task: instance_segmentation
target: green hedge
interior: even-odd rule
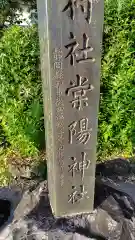
[[[34,27],[29,28],[25,28],[14,26],[4,32],[4,36],[2,38],[0,42],[0,87],[0,145],[4,147],[5,145],[8,146],[8,152],[13,152],[22,156],[23,157],[30,157],[37,156],[44,143],[43,111],[42,106],[42,99],[41,84],[39,60],[39,49],[37,29]]]
[[[110,157],[122,155],[127,157],[133,155],[134,151],[135,135],[135,0],[105,0],[105,13],[104,28],[103,45],[101,83],[101,94],[99,118],[98,145],[98,158],[100,161]],[[13,26],[4,32],[4,34],[0,41],[0,93],[0,150],[3,169],[2,174],[5,170],[5,156],[15,153],[23,157],[34,157],[38,156],[44,144],[43,110],[39,58],[39,49],[38,36],[36,27],[23,28],[17,26]]]
[[[107,157],[120,155],[127,156],[133,155],[134,151],[135,135],[135,0],[105,0],[105,21],[104,28],[103,51],[102,68],[101,91],[100,111],[99,118],[99,125],[98,148],[98,155],[100,159]]]

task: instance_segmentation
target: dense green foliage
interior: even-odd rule
[[[37,153],[37,149],[41,143],[43,134],[42,131],[43,120],[42,116],[42,104],[41,83],[39,67],[39,50],[37,32],[34,27],[30,28],[24,28],[15,26],[6,31],[0,43],[0,50],[1,54],[0,59],[0,74],[1,78],[0,87],[0,104],[1,108],[0,110],[1,126],[7,140],[14,149],[15,150],[20,152],[20,154],[30,156]]]
[[[37,29],[34,27],[25,28],[14,26],[5,31],[0,43],[0,96],[0,162],[1,166],[0,182],[5,181],[5,176],[8,172],[6,166],[6,158],[14,153],[24,157],[34,157],[38,156],[44,144],[43,115],[42,97],[39,60],[39,49]],[[133,155],[134,151],[135,137],[135,0],[105,0],[105,12],[102,61],[101,94],[99,120],[98,143],[98,159],[101,160],[115,156],[122,155],[127,157]]]
[[[100,158],[116,155],[115,156],[121,155],[126,156],[132,155],[134,151],[135,135],[135,0],[105,0],[105,18],[104,29],[103,50],[102,69],[101,92],[101,98],[99,120],[98,154]]]
[[[4,35],[0,42],[0,53],[1,51],[0,60],[0,120],[0,147],[4,150],[4,154],[9,154],[13,152],[24,157],[34,157],[38,155],[39,151],[42,147],[42,143],[44,146],[44,135],[42,102],[41,83],[39,67],[39,50],[37,29],[34,27],[29,28],[25,28],[14,26],[5,31]],[[3,150],[1,153],[3,158]]]

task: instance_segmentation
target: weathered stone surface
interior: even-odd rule
[[[38,0],[38,13],[41,54],[41,65],[43,84],[45,121],[46,131],[47,152],[48,174],[49,189],[51,204],[53,211],[56,216],[69,215],[90,212],[93,208],[95,177],[96,147],[97,131],[97,117],[99,100],[100,84],[100,69],[101,47],[103,20],[103,0]]]
[[[16,209],[13,214],[14,218],[9,221],[0,232],[0,240],[23,240],[27,239],[32,240],[47,240],[51,239],[68,240],[68,239],[73,240],[87,239],[96,240],[125,240],[129,239],[134,240],[135,238],[135,208],[134,191],[135,187],[132,182],[127,184],[128,186],[132,188],[132,195],[128,193],[124,186],[123,189],[123,183],[119,189],[113,183],[111,190],[107,182],[103,181],[104,177],[100,182],[100,184],[98,180],[97,183],[98,191],[96,191],[95,202],[100,199],[103,202],[90,214],[85,214],[72,217],[60,218],[55,218],[52,213],[49,203],[48,196],[48,192],[46,182],[42,182],[36,188],[31,191],[31,187],[24,195]],[[9,198],[11,202],[14,200],[14,194],[10,191],[9,193],[8,189],[4,189],[5,193],[7,190],[7,199]],[[6,195],[0,195],[0,199]],[[5,208],[5,212],[7,215],[7,211]],[[4,193],[2,190],[0,193]],[[24,211],[27,209],[29,211]]]

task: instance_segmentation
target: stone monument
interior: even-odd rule
[[[78,214],[90,212],[93,208],[95,179],[96,150],[97,134],[98,110],[100,91],[100,76],[101,54],[101,48],[103,24],[103,0],[37,0],[41,58],[41,68],[43,84],[44,102],[45,123],[47,151],[48,179],[50,201],[53,212],[56,216],[62,216]]]

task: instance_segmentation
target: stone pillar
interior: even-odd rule
[[[103,0],[37,0],[40,43],[41,53],[41,68],[43,84],[45,122],[47,153],[48,175],[48,179],[50,200],[53,211],[56,216],[64,216],[90,212],[93,208],[95,177],[96,151],[99,95],[100,97],[100,76],[101,54],[101,47],[103,23]]]

